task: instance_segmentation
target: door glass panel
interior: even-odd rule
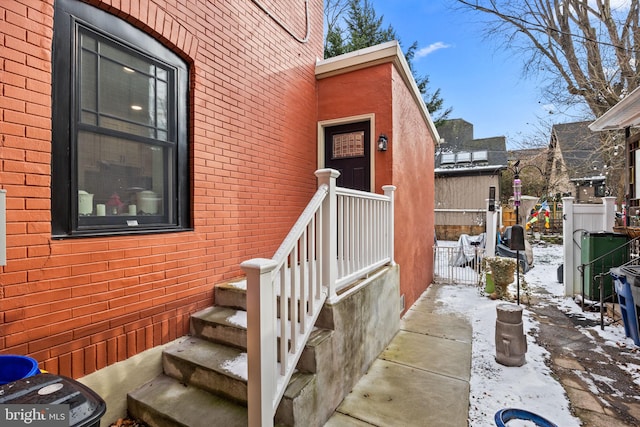
[[[364,131],[358,131],[347,133],[337,134],[333,135],[332,148],[332,158],[335,159],[359,157],[364,157],[365,153],[364,146]]]

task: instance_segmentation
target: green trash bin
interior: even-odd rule
[[[604,300],[611,299],[613,295],[613,282],[609,272],[611,268],[618,267],[625,263],[629,260],[629,249],[627,245],[628,239],[626,234],[606,232],[583,232],[581,238],[581,264],[585,265],[584,272],[584,297],[589,300],[600,301],[600,289],[601,283],[604,288]],[[601,278],[596,278],[599,274]]]

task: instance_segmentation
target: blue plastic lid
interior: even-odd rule
[[[5,384],[41,373],[38,367],[38,362],[34,359],[28,356],[12,355],[0,355],[0,385]]]

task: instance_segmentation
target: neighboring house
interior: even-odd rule
[[[435,161],[436,234],[438,239],[455,240],[462,234],[476,235],[485,231],[487,201],[490,197],[490,189],[493,188],[497,206],[499,202],[500,186],[500,174],[507,166],[505,137],[473,139],[473,125],[461,119],[448,120],[437,129],[442,139]]]
[[[606,183],[604,172],[606,168],[602,153],[599,135],[590,131],[588,127],[590,122],[576,122],[553,125],[550,140],[545,170],[551,192],[573,195],[577,203],[599,203],[605,195]]]
[[[216,303],[215,286],[243,276],[240,264],[249,259],[271,257],[316,191],[315,169],[330,167],[342,171],[340,186],[381,193],[383,184],[395,185],[395,260],[400,266],[399,295],[385,303],[394,304],[403,296],[405,309],[411,306],[433,279],[434,142],[439,138],[398,44],[393,42],[322,62],[322,0],[303,2],[289,0],[265,7],[260,1],[233,2],[149,0],[145,2],[50,0],[31,2],[4,2],[0,5],[3,75],[0,84],[0,184],[6,198],[6,259],[0,271],[0,352],[33,356],[48,372],[80,378],[187,335],[191,314]],[[377,318],[357,319],[357,323],[376,327]],[[348,365],[368,362],[353,358]],[[386,342],[366,349],[372,353]]]
[[[544,176],[544,168],[547,157],[547,147],[540,148],[534,148],[511,150],[507,151],[507,158],[509,165],[515,164],[515,162],[520,161],[519,166],[520,173],[525,173],[525,169],[530,169],[532,174],[540,178]]]

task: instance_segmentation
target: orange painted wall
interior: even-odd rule
[[[320,121],[337,119],[347,117],[375,113],[375,139],[381,132],[389,136],[389,150],[385,152],[375,151],[375,192],[382,193],[381,186],[389,184],[396,185],[395,233],[395,260],[400,266],[400,292],[405,295],[405,307],[409,308],[433,280],[434,187],[433,173],[434,167],[434,145],[432,135],[409,90],[392,63],[384,63],[375,66],[318,80],[318,115]]]
[[[400,265],[401,279],[401,292],[405,294],[405,307],[409,308],[433,281],[433,248],[435,227],[434,159],[434,140],[430,131],[405,84],[394,68],[393,83],[393,139],[390,144],[393,155],[393,184],[397,186],[396,194],[395,245],[396,259]]]
[[[375,128],[372,135],[375,139],[382,133],[390,135],[392,131],[393,120],[392,113],[392,64],[387,63],[360,70],[323,79],[318,81],[318,120],[323,121],[375,113]],[[391,184],[392,151],[381,152],[374,150],[376,170],[375,171],[375,193],[383,193],[381,186]]]
[[[0,269],[0,352],[35,356],[44,370],[77,378],[187,333],[189,314],[213,303],[213,285],[240,275],[239,263],[252,257],[271,256],[316,189],[316,103],[315,60],[322,55],[322,0],[310,0],[310,42],[298,43],[251,1],[226,2],[205,0],[90,1],[151,34],[180,55],[191,65],[191,140],[194,231],[168,234],[52,240],[50,223],[52,35],[53,31],[53,0],[0,1],[0,187],[7,190],[7,265]],[[305,33],[305,3],[294,0],[266,3],[301,38]]]

